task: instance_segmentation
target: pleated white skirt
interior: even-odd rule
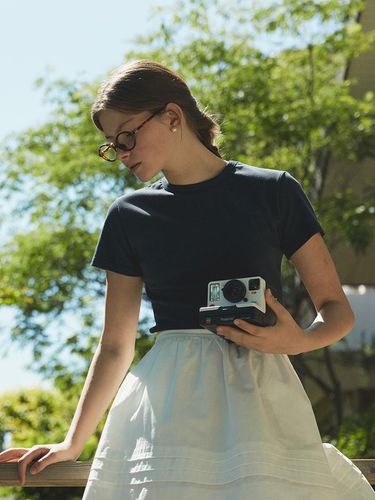
[[[260,353],[233,344],[205,329],[165,330],[157,333],[155,344],[132,370],[128,372],[116,395],[106,421],[91,468],[83,500],[276,500],[364,500],[375,499],[375,493],[359,469],[334,446],[322,442],[310,401],[287,355]]]

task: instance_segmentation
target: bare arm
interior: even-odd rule
[[[142,278],[127,276],[107,271],[107,275],[104,328],[87,375],[85,382],[71,425],[64,441],[59,443],[36,445],[31,448],[10,448],[0,453],[0,462],[18,461],[18,473],[21,485],[26,484],[26,471],[29,464],[33,464],[30,473],[38,473],[51,464],[62,461],[71,460],[77,460],[87,440],[95,430],[106,409],[111,401],[130,366],[134,357],[142,287]]]
[[[331,256],[320,234],[318,233],[313,236],[300,248],[290,258],[297,270],[309,294],[317,312],[317,316],[311,325],[304,331],[308,334],[309,344],[309,350],[317,349],[335,343],[351,331],[355,323],[355,317],[347,298],[344,293]]]
[[[80,452],[89,438],[95,430],[103,415],[119,387],[134,358],[136,337],[141,299],[142,281],[140,277],[126,276],[107,271],[107,278],[104,328],[97,348],[90,366],[82,392],[69,430],[64,441]]]
[[[354,314],[343,291],[333,262],[320,234],[316,233],[289,258],[294,264],[304,283],[317,312],[317,316],[308,329],[304,330],[296,323],[294,319],[284,306],[277,301],[268,290],[265,297],[267,303],[277,316],[277,321],[274,326],[268,327],[258,326],[241,320],[233,322],[238,328],[228,327],[221,327],[216,330],[218,334],[221,330],[224,337],[246,348],[261,352],[290,354],[294,355],[314,350],[332,344],[345,336],[353,328],[355,319]]]

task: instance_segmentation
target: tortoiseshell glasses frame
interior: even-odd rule
[[[160,108],[152,114],[137,127],[131,131],[122,131],[117,134],[115,138],[114,142],[103,144],[99,147],[98,152],[99,156],[103,159],[111,162],[116,161],[116,154],[118,150],[124,151],[128,151],[133,150],[136,144],[136,140],[135,136],[142,127],[150,120],[155,116],[160,113],[165,109],[165,105],[161,108]]]

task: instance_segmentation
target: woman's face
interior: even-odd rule
[[[175,141],[173,140],[175,135],[171,133],[171,121],[175,113],[167,109],[163,112],[155,116],[145,123],[135,135],[135,146],[132,150],[128,151],[117,150],[116,158],[122,162],[135,175],[144,183],[156,176],[168,163]],[[99,118],[105,137],[108,142],[114,142],[118,133],[126,131],[130,132],[141,125],[143,121],[150,117],[151,113],[147,111],[133,114],[116,110],[102,110],[99,114]],[[134,168],[137,163],[141,163]]]

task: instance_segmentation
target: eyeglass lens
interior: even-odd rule
[[[134,134],[129,134],[131,133],[123,132],[125,133],[120,133],[117,138],[117,147],[125,151],[133,148],[134,144]]]
[[[125,151],[130,150],[134,147],[134,135],[125,132],[118,135],[116,147],[121,150]],[[116,150],[113,146],[107,145],[103,145],[100,149],[101,154],[104,159],[112,161],[116,159]]]
[[[116,159],[116,151],[112,146],[106,145],[102,145],[99,149],[99,153],[102,158],[106,160],[113,161]]]

